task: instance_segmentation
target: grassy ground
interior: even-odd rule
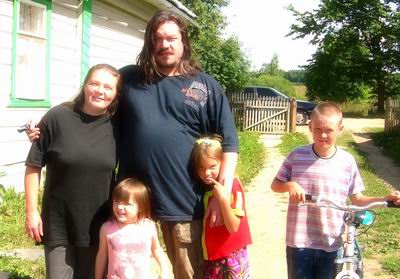
[[[34,248],[35,244],[26,235],[24,231],[24,224],[25,220],[24,195],[16,193],[12,189],[4,192],[3,203],[0,204],[0,246],[2,251],[11,251],[17,248]],[[237,170],[237,174],[241,179],[244,185],[250,182],[251,178],[255,176],[262,167],[265,157],[265,150],[263,146],[259,141],[259,133],[253,133],[245,132],[239,134],[240,144],[240,152]],[[45,278],[44,260],[33,261],[23,260],[12,257],[0,256],[0,271],[4,271],[11,272],[14,279]]]
[[[29,239],[25,234],[24,229],[25,216],[24,214],[25,210],[24,205],[24,195],[16,193],[13,189],[9,189],[4,193],[3,202],[0,206],[0,246],[2,251],[10,251],[16,248],[34,248],[34,242]],[[6,271],[12,273],[12,278],[45,278],[44,260],[33,261],[23,260],[11,257],[0,256],[0,271]]]
[[[392,158],[396,164],[400,166],[400,134],[385,134],[382,129],[380,130],[375,130],[371,131],[372,133],[372,138],[375,144],[381,147],[386,155]]]
[[[308,139],[306,135],[305,134],[296,132],[297,133],[289,133],[284,135],[282,139],[282,143],[278,146],[279,150],[282,154],[286,156],[293,150],[297,147],[303,145],[308,144]]]
[[[364,247],[364,252],[366,257],[373,257],[378,259],[381,263],[385,271],[400,279],[400,232],[398,228],[398,220],[400,220],[400,210],[396,209],[376,209],[376,220],[373,226],[369,229],[367,233],[359,237],[360,241]],[[385,196],[390,190],[376,174],[369,164],[366,155],[359,151],[355,143],[352,138],[352,134],[348,132],[339,137],[337,144],[345,149],[355,157],[366,187],[365,194],[371,196]],[[286,150],[304,144],[304,138],[300,136],[294,137],[287,134],[283,139],[280,149],[286,154]],[[396,140],[391,137],[380,134],[375,136],[381,140],[382,146],[392,147],[391,143]],[[398,148],[396,151],[391,154],[400,153]],[[360,228],[359,232],[363,232],[363,228]]]
[[[249,183],[252,178],[256,176],[263,166],[266,155],[266,151],[263,145],[259,142],[259,138],[260,134],[253,132],[240,132],[239,135],[240,145],[240,149],[239,158],[237,166],[237,174],[240,178],[242,182],[245,186]]]
[[[295,95],[294,97],[299,100],[307,100],[306,95],[307,87],[303,85],[298,85],[294,86],[295,91]]]

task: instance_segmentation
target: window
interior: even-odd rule
[[[245,89],[244,87],[244,93],[249,94],[253,94],[254,93],[254,89],[250,87],[246,87]]]
[[[14,50],[13,65],[13,82],[10,107],[50,107],[48,90],[49,84],[49,49],[50,6],[51,1],[44,1],[16,0],[14,3],[14,42],[13,46]]]
[[[280,93],[272,89],[268,88],[264,88],[260,87],[262,88],[257,88],[257,90],[258,96],[267,97],[277,97],[286,99],[287,97]]]
[[[257,88],[257,92],[259,96],[268,97],[277,97],[277,94],[273,94],[275,93],[271,90],[267,88]]]

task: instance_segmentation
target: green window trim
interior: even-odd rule
[[[81,74],[80,79],[82,85],[88,71],[90,67],[90,34],[91,30],[92,12],[92,0],[83,0],[82,17],[82,23],[81,46]]]
[[[13,13],[12,56],[12,75],[11,94],[11,98],[10,103],[7,107],[12,108],[47,108],[51,107],[50,98],[50,56],[51,28],[52,6],[52,0],[30,0],[30,2],[35,2],[42,5],[46,6],[46,69],[45,78],[46,82],[45,87],[45,99],[41,100],[34,100],[23,98],[17,98],[16,94],[17,86],[16,76],[17,58],[17,47],[18,49],[17,41],[19,18],[19,14],[20,4],[21,0],[14,0]]]

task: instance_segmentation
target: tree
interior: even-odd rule
[[[241,46],[239,40],[233,36],[223,40],[221,30],[224,30],[226,24],[225,19],[220,10],[228,4],[229,0],[184,0],[180,1],[197,15],[196,24],[189,25],[189,32],[195,54],[204,71],[214,76],[226,90],[227,93],[241,90],[245,85],[249,77],[250,63],[245,55],[241,50]]]
[[[264,74],[250,79],[248,85],[251,86],[265,86],[274,88],[288,96],[295,97],[295,89],[292,83],[286,79],[281,76]]]
[[[281,76],[283,75],[283,71],[280,69],[279,64],[279,58],[277,54],[275,52],[274,54],[270,62],[271,63],[263,63],[261,68],[259,72],[260,75],[264,75],[265,74],[275,76]]]
[[[269,63],[264,63],[259,71],[251,72],[249,80],[247,84],[249,86],[265,86],[274,88],[288,96],[295,97],[295,89],[293,85],[289,80],[284,77],[284,71],[280,69],[278,55],[275,53]]]
[[[304,69],[300,70],[293,70],[285,71],[283,75],[284,77],[285,78],[291,82],[300,84],[304,84],[305,82],[305,73],[306,73]]]
[[[343,101],[361,98],[369,91],[378,99],[378,111],[383,111],[385,98],[393,93],[390,89],[391,76],[400,70],[400,24],[399,1],[391,0],[323,0],[317,9],[310,12],[300,13],[291,6],[289,8],[296,17],[298,23],[292,25],[290,35],[294,35],[298,38],[303,38],[308,35],[312,36],[311,43],[318,46],[318,50],[313,56],[311,63],[307,66],[306,83],[308,87],[310,96],[325,100]]]

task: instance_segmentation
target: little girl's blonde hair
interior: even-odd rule
[[[206,135],[208,136],[203,136],[196,140],[191,155],[191,162],[194,173],[197,178],[197,168],[201,165],[205,158],[212,158],[221,161],[223,152],[222,145],[222,137],[218,135]]]

